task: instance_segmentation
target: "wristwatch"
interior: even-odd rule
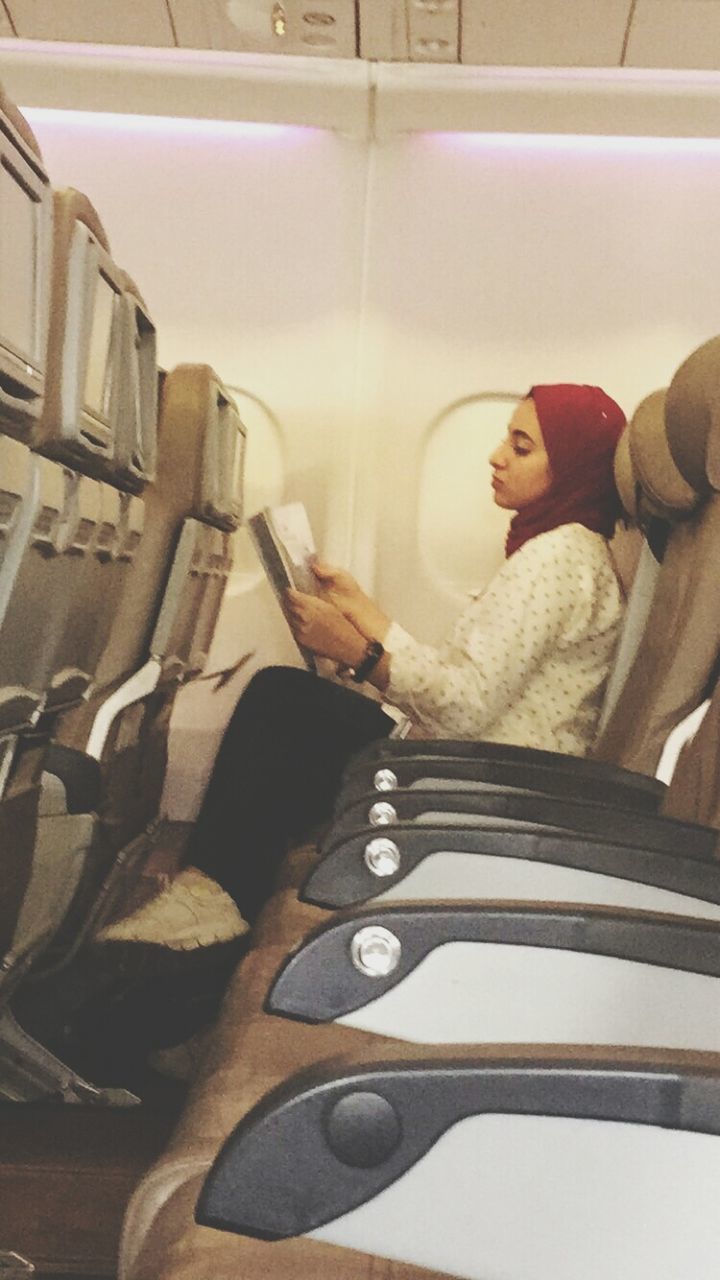
[[[375,639],[372,639],[368,641],[362,660],[352,673],[353,682],[360,683],[364,682],[374,669],[385,653],[384,647],[380,641]]]

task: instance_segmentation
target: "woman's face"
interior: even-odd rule
[[[519,404],[509,423],[507,436],[489,457],[493,471],[492,484],[496,506],[510,510],[520,510],[546,493],[552,484],[552,475],[533,399],[525,399]]]

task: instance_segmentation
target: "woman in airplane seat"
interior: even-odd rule
[[[626,420],[619,406],[598,387],[558,383],[534,387],[513,413],[506,437],[490,457],[495,504],[514,512],[506,542],[506,560],[484,591],[473,594],[444,641],[438,647],[418,642],[366,595],[349,574],[318,561],[313,567],[321,589],[319,597],[288,591],[286,614],[299,644],[336,663],[359,685],[367,682],[411,718],[415,734],[431,738],[478,738],[584,755],[592,743],[622,617],[622,594],[608,546],[620,509],[613,473],[614,451]],[[190,866],[151,907],[108,930],[108,936],[139,937],[167,925],[169,946],[174,906],[189,887],[210,918],[232,899],[246,921],[252,921],[271,891],[278,864],[288,846],[328,820],[343,769],[356,751],[392,730],[394,722],[374,699],[298,668],[270,667],[257,672],[239,701],[222,742],[194,833]]]

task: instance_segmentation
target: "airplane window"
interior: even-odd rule
[[[504,393],[488,392],[465,398],[449,406],[436,417],[428,435],[422,463],[418,503],[418,536],[420,553],[433,576],[440,582],[460,593],[483,586],[502,559],[508,514],[494,506],[490,484],[489,455],[503,436],[510,416],[520,396]]]

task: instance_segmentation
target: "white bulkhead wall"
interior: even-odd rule
[[[668,381],[682,357],[717,330],[718,247],[713,215],[720,202],[720,144],[710,139],[681,140],[386,132],[374,141],[319,129],[224,122],[145,119],[30,110],[54,185],[75,185],[88,194],[102,215],[116,259],[135,276],[157,325],[161,364],[207,360],[229,384],[252,393],[238,398],[250,432],[248,511],[281,497],[304,499],[322,551],[352,568],[389,611],[422,638],[437,639],[472,585],[481,586],[501,559],[506,517],[492,506],[487,457],[513,405],[477,395],[525,392],[534,381],[598,381],[630,411],[645,394]],[[174,817],[192,816],[224,720],[250,671],[266,662],[296,660],[282,620],[241,533],[238,560],[209,664],[212,672],[252,655],[234,681],[215,694],[209,682],[183,692],[175,713],[169,803]]]

